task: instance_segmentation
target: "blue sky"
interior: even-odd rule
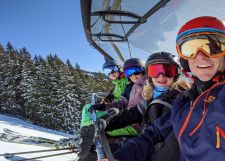
[[[25,46],[29,52],[33,55],[35,54],[43,56],[44,58],[51,53],[53,54],[56,53],[63,61],[70,60],[72,64],[78,63],[81,67],[83,69],[96,72],[101,71],[102,64],[104,63],[104,58],[97,50],[90,46],[86,39],[83,29],[80,7],[80,0],[0,0],[1,7],[0,10],[0,42],[4,47],[9,40],[15,48],[19,49]]]

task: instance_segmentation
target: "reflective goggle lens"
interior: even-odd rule
[[[172,78],[170,77],[175,77],[178,73],[176,66],[171,64],[155,64],[151,65],[148,65],[148,77],[156,78],[159,77],[160,74],[164,74],[167,77]]]
[[[206,33],[200,33],[196,34],[192,34],[179,39],[177,45],[177,49],[178,53],[182,58],[187,59],[194,59],[197,54],[199,50],[200,50],[210,57],[219,57],[225,54],[225,36],[224,34]]]
[[[114,72],[118,72],[119,70],[117,66],[109,66],[111,67],[104,68],[103,71],[106,76],[108,76],[112,73]]]
[[[143,72],[143,68],[141,67],[133,67],[126,69],[124,72],[124,73],[127,78],[133,75],[138,75]]]

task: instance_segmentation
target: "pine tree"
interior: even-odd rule
[[[4,55],[5,50],[3,46],[2,45],[1,43],[0,46],[0,55]]]
[[[20,87],[21,71],[21,67],[19,63],[20,60],[18,51],[15,50],[12,45],[8,42],[7,45],[5,53],[2,58],[3,58],[2,71],[1,90],[2,90],[0,95],[1,101],[1,107],[4,111],[5,112],[10,114],[13,113],[18,116],[24,116],[23,100],[22,100]]]
[[[32,110],[35,116],[32,121],[40,125],[45,125],[43,117],[44,118],[46,117],[45,110],[47,108],[48,108],[49,101],[48,100],[50,95],[49,92],[49,83],[47,78],[46,69],[46,61],[40,56],[37,57],[35,57],[34,62],[36,74],[35,85],[34,90],[36,91],[34,96],[35,100],[32,106],[35,108],[32,108]]]
[[[33,121],[33,119],[35,116],[35,114],[34,110],[36,109],[38,104],[36,100],[35,93],[36,95],[35,85],[36,87],[35,80],[37,79],[36,77],[35,68],[30,55],[24,47],[20,52],[21,53],[22,61],[22,69],[21,76],[22,78],[20,83],[22,95],[24,101],[25,117],[27,119],[31,121]]]
[[[15,51],[14,47],[13,46],[10,42],[7,42],[6,48],[6,52],[11,53]]]
[[[75,84],[74,80],[74,76],[72,70],[71,72],[71,67],[65,66],[63,67],[65,68],[59,68],[62,69],[58,72],[61,73],[60,85],[61,93],[60,91],[61,97],[58,107],[59,105],[59,108],[63,109],[63,116],[62,114],[63,122],[63,126],[62,128],[68,131],[73,132],[77,131],[78,130],[81,117],[80,116],[80,111],[79,111],[81,104],[80,98],[77,96],[79,96],[77,92],[78,88],[77,84]]]

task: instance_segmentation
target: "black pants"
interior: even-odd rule
[[[79,158],[78,161],[97,161],[97,155],[94,145],[93,145],[87,156],[84,158]],[[120,146],[112,145],[114,146],[110,146],[111,152],[112,152],[116,151],[119,147]]]
[[[179,146],[178,142],[175,136],[174,135],[170,135],[163,143],[158,143],[160,144],[155,146],[155,150],[150,160],[151,161],[178,161],[180,157],[180,153]]]
[[[78,161],[97,161],[97,156],[96,152],[91,150],[85,158],[79,158]]]

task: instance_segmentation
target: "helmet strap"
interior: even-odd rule
[[[117,79],[120,79],[124,77],[125,77],[125,76],[124,72],[119,72],[119,78]]]
[[[188,78],[194,82],[196,79],[196,77],[195,76],[190,74],[192,72],[189,72],[184,69],[182,69],[182,73],[184,74],[186,78]]]

